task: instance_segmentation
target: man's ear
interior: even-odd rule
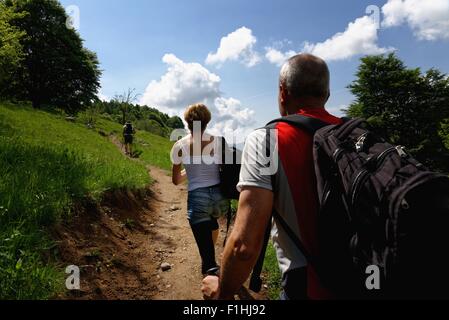
[[[283,83],[280,83],[279,89],[280,95],[280,101],[283,106],[285,106],[287,104],[288,96],[288,91]]]

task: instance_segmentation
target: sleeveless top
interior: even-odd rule
[[[220,184],[219,166],[221,160],[220,153],[214,150],[213,155],[211,155],[213,149],[215,149],[216,139],[209,145],[205,148],[208,152],[203,152],[203,156],[191,156],[190,153],[191,150],[190,143],[191,136],[187,136],[177,142],[176,146],[182,150],[182,163],[186,171],[188,179],[188,191],[190,192],[202,188],[211,187]]]

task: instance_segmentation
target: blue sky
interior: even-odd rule
[[[327,107],[337,114],[340,107],[350,104],[353,98],[345,88],[353,79],[361,56],[365,54],[395,51],[408,66],[427,69],[433,66],[449,74],[449,0],[397,0],[371,1],[349,0],[342,1],[294,0],[192,0],[188,1],[160,0],[62,0],[63,6],[76,5],[80,10],[80,33],[87,47],[98,54],[103,72],[101,93],[110,98],[128,88],[135,88],[141,95],[141,103],[157,103],[163,111],[179,114],[191,99],[203,99],[217,113],[216,130],[244,127],[251,130],[278,116],[277,85],[280,62],[293,53],[308,51],[324,57],[329,62],[332,78],[332,97]],[[365,14],[368,5],[376,5],[380,11],[380,29],[373,32],[374,16]],[[184,86],[179,79],[192,82],[202,88],[195,92],[195,85]],[[220,48],[221,39],[230,34],[228,41]]]

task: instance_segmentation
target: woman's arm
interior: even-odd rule
[[[187,174],[185,168],[183,171],[182,166],[182,164],[178,164],[180,165],[173,165],[172,170],[172,180],[173,184],[178,185],[182,183],[187,180]]]

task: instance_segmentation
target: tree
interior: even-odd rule
[[[183,129],[185,128],[184,124],[181,119],[177,116],[174,116],[168,119],[167,124],[170,128],[177,129]]]
[[[83,47],[83,42],[76,31],[67,27],[67,15],[63,7],[55,0],[4,0],[5,5],[14,12],[22,15],[11,20],[11,24],[28,35],[21,42],[24,52],[22,67],[15,78],[13,91],[20,98],[30,100],[34,107],[38,108],[44,105],[58,106],[70,112],[85,108],[95,99],[99,86],[99,80],[101,73],[99,69],[99,64],[96,54]]]
[[[23,49],[20,42],[26,34],[10,24],[11,19],[18,18],[22,15],[15,14],[0,0],[0,97],[8,97],[10,92],[9,87],[15,74],[18,70],[24,55],[23,53]]]
[[[447,150],[448,149],[449,151],[449,118],[447,119],[446,119],[442,122],[441,127],[440,135]]]
[[[158,122],[154,120],[142,119],[143,120],[138,120],[136,123],[136,128],[164,137],[167,137],[169,134],[169,129]]]
[[[122,124],[125,124],[128,119],[127,118],[129,112],[132,106],[132,103],[138,99],[136,98],[140,95],[135,93],[135,89],[128,88],[128,90],[124,92],[124,93],[120,95],[116,95],[113,100],[114,102],[118,104],[122,114]]]
[[[449,117],[449,78],[437,70],[432,69],[423,74],[420,69],[409,69],[393,54],[388,55],[370,56],[362,58],[357,74],[357,78],[349,87],[357,100],[347,109],[347,114],[351,116],[358,116],[366,118],[377,131],[388,138],[392,143],[407,146],[413,155],[428,166],[433,169],[449,172],[449,150],[445,148],[440,133],[443,120]]]

